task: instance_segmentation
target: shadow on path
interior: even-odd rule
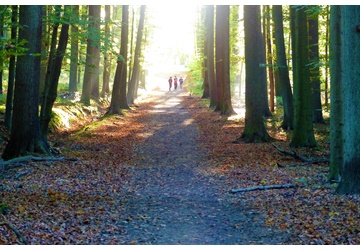
[[[148,133],[151,134],[143,144],[137,147],[137,166],[133,168],[134,176],[128,183],[127,197],[122,207],[124,213],[131,215],[129,219],[121,223],[127,232],[123,235],[125,243],[133,242],[137,244],[168,244],[199,245],[210,244],[214,245],[255,244],[281,244],[290,236],[264,225],[264,220],[255,208],[250,208],[232,198],[231,194],[221,192],[222,179],[205,175],[201,168],[206,164],[204,154],[200,150],[196,139],[198,135],[197,127],[186,108],[182,104],[181,99],[188,98],[185,90],[171,92],[154,91],[155,106],[147,112],[149,116]]]

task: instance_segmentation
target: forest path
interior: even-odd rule
[[[197,126],[193,121],[189,112],[182,102],[183,98],[190,98],[185,90],[167,92],[165,86],[163,91],[158,89],[150,94],[155,106],[142,105],[137,109],[150,109],[143,114],[148,114],[148,123],[145,130],[149,137],[142,144],[137,146],[135,159],[136,165],[133,169],[134,175],[127,183],[127,192],[121,207],[123,214],[129,214],[131,218],[127,221],[123,221],[121,226],[125,229],[126,233],[122,235],[125,244],[133,243],[140,244],[184,244],[198,245],[210,244],[214,245],[243,244],[279,244],[285,241],[288,235],[265,226],[264,218],[257,212],[256,208],[248,207],[237,200],[231,198],[234,196],[224,191],[221,177],[215,177],[206,174],[202,166],[206,166],[206,155],[202,153],[196,140],[198,133]]]

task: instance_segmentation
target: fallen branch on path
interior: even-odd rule
[[[304,166],[317,163],[329,163],[330,161],[330,160],[325,158],[313,159],[308,159],[305,157],[298,154],[294,151],[289,151],[285,150],[274,144],[272,144],[278,151],[284,154],[291,156],[304,162],[306,163],[300,164],[283,165],[279,163],[277,163],[278,167],[284,168],[288,167],[297,166]]]
[[[278,189],[289,188],[293,188],[297,187],[296,185],[292,184],[283,184],[279,185],[274,185],[260,186],[256,186],[248,188],[242,188],[234,189],[229,192],[233,193],[242,192],[246,192],[258,190]]]
[[[27,244],[27,240],[26,237],[21,234],[15,227],[15,226],[10,223],[11,222],[6,221],[5,215],[4,217],[3,215],[4,221],[2,222],[0,222],[0,226],[4,226],[13,231],[19,240],[20,243]]]

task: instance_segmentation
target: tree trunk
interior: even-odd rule
[[[270,100],[270,111],[274,113],[275,107],[275,90],[274,85],[273,56],[272,48],[271,25],[271,19],[270,6],[266,4],[266,41],[267,47],[266,45],[267,50],[268,78],[269,78]]]
[[[90,15],[93,20],[92,19],[93,36],[94,38],[92,42],[93,49],[93,53],[92,56],[94,57],[94,61],[93,78],[91,82],[91,96],[96,100],[98,100],[100,96],[99,90],[100,84],[99,78],[100,72],[99,74],[100,68],[100,36],[101,29],[100,31],[101,13],[101,5],[94,5],[89,7],[89,11]],[[91,12],[90,10],[91,8],[92,10]]]
[[[216,53],[216,82],[218,94],[218,102],[215,111],[220,111],[222,115],[231,115],[236,113],[233,109],[231,101],[230,78],[230,52],[229,29],[230,5],[216,5]]]
[[[10,131],[11,127],[11,119],[12,115],[13,99],[14,91],[15,73],[15,69],[16,59],[15,55],[10,56],[9,64],[9,68],[8,85],[6,103],[6,109],[5,113],[4,122],[5,125]],[[12,5],[12,15],[11,20],[12,24],[11,29],[11,40],[14,41],[14,44],[18,43],[17,42],[17,35],[18,13],[18,6],[16,5]]]
[[[206,37],[206,51],[205,53],[207,58],[206,65],[208,77],[209,90],[210,104],[210,108],[215,108],[217,105],[218,101],[216,81],[215,77],[214,54],[214,5],[207,5],[205,8],[205,17],[206,21],[205,25]]]
[[[7,8],[9,8],[5,5],[0,5],[0,37],[2,38],[4,35],[4,26],[5,14]],[[3,83],[2,85],[3,77],[3,72],[4,56],[0,55],[0,95],[4,94],[3,93]]]
[[[105,5],[105,30],[104,55],[104,63],[103,82],[101,94],[101,97],[105,97],[111,91],[109,91],[110,71],[110,56],[109,49],[110,29],[110,5]]]
[[[99,47],[98,47],[100,42],[99,39],[100,35],[98,26],[100,25],[95,23],[100,20],[95,18],[100,15],[100,6],[93,5],[89,5],[89,17],[88,34],[86,56],[86,62],[84,74],[82,92],[81,101],[86,105],[90,105],[90,99],[92,95],[95,99],[99,97],[98,93],[99,91],[99,64],[100,60]]]
[[[122,16],[121,37],[121,41],[120,56],[117,62],[117,65],[115,75],[113,88],[111,101],[109,109],[107,113],[110,114],[122,114],[121,109],[129,109],[127,102],[126,94],[127,78],[127,62],[128,40],[128,30],[129,10],[129,6],[125,4],[122,8]]]
[[[295,30],[293,40],[294,45],[293,50],[294,95],[295,103],[294,125],[294,129],[290,146],[297,147],[315,147],[316,143],[313,129],[312,116],[312,101],[310,78],[309,63],[308,35],[306,11],[306,6],[302,6],[295,10]]]
[[[20,156],[35,153],[44,153],[50,155],[49,145],[43,137],[40,132],[38,112],[39,94],[40,70],[40,57],[36,55],[41,53],[42,15],[42,6],[36,5],[20,5],[19,24],[23,28],[19,30],[19,41],[25,40],[29,42],[23,45],[28,48],[25,55],[18,56],[17,60],[15,86],[13,115],[10,139],[4,150],[2,157],[5,161]]]
[[[313,123],[324,123],[324,120],[322,114],[321,94],[320,85],[320,79],[319,56],[319,41],[318,18],[318,13],[314,13],[316,14],[309,15],[308,19],[309,33],[309,60],[312,65],[310,72],[310,78],[312,89],[313,114]]]
[[[72,21],[71,30],[71,59],[70,63],[69,82],[69,90],[70,96],[74,96],[75,92],[79,91],[78,90],[77,85],[78,80],[77,79],[78,71],[78,67],[79,43],[78,39],[79,33],[78,35],[79,30],[76,22]],[[72,6],[72,11],[74,16],[77,18],[79,17],[79,5],[74,5],[76,6]]]
[[[341,20],[340,15],[340,6],[331,6],[330,12],[331,16],[330,23],[330,42],[329,47],[330,51],[330,81],[331,87],[330,92],[332,103],[331,102],[330,123],[330,167],[328,177],[329,181],[339,181],[339,171],[342,167],[343,159],[343,147],[342,143],[343,139],[342,132],[343,121],[342,119],[343,113],[342,115],[343,104],[342,97],[341,70],[341,62],[340,64],[341,56],[340,25]]]
[[[359,86],[360,76],[360,40],[358,39],[360,30],[359,26],[360,22],[360,6],[342,6],[340,8],[341,21],[340,24],[340,75],[341,73],[340,82],[343,88],[343,110],[342,116],[343,118],[342,136],[343,148],[343,163],[340,172],[341,180],[336,192],[340,194],[360,194],[360,158],[359,154],[360,150],[360,130],[358,129],[360,122],[360,116],[356,115],[360,105],[360,90]],[[334,99],[330,101],[333,103]]]
[[[40,126],[42,134],[46,140],[48,133],[48,128],[52,115],[52,108],[57,96],[57,90],[61,69],[62,63],[66,48],[68,40],[68,33],[69,27],[67,15],[69,15],[70,7],[72,6],[66,5],[64,9],[65,22],[62,25],[57,49],[52,63],[48,62],[50,66],[51,64],[51,68],[49,72],[49,80],[45,83],[44,96],[41,107],[40,118]]]
[[[206,19],[208,18],[206,12],[206,7],[203,6],[201,9],[201,21],[202,32],[205,34],[201,37],[203,37],[202,51],[201,51],[203,58],[202,68],[203,80],[203,93],[201,98],[209,98],[210,96],[209,76],[208,71],[208,66],[207,68],[208,62],[208,58],[206,54],[207,48],[206,49],[208,41],[207,43],[208,38],[206,35],[206,24],[207,20]]]
[[[133,105],[135,100],[136,87],[138,86],[139,77],[140,69],[141,46],[142,45],[143,31],[145,16],[146,5],[141,5],[140,10],[140,17],[137,35],[135,50],[134,57],[134,63],[131,80],[129,84],[129,86],[127,96],[127,100],[128,104]]]
[[[293,129],[294,111],[293,97],[290,82],[288,67],[286,59],[286,55],[284,37],[283,24],[282,5],[274,5],[273,8],[274,33],[274,36],[276,47],[277,66],[279,78],[279,92],[281,96],[283,101],[284,111],[284,116],[281,127],[286,130]]]
[[[246,142],[261,142],[270,141],[271,139],[266,130],[263,118],[263,108],[260,101],[260,98],[264,98],[259,94],[264,84],[261,82],[266,80],[263,76],[266,68],[259,66],[265,62],[265,49],[262,42],[263,40],[261,32],[260,7],[259,5],[254,6],[244,5],[244,21],[245,43],[245,61],[246,81],[245,85],[246,90],[245,101],[246,110],[245,117],[245,127],[241,136],[236,141],[244,140]]]

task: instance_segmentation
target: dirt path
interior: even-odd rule
[[[233,195],[224,192],[223,179],[205,174],[202,167],[206,165],[206,156],[200,151],[196,138],[198,134],[197,128],[186,108],[182,106],[181,100],[187,95],[184,91],[171,92],[157,91],[153,92],[156,105],[149,111],[149,122],[146,129],[149,136],[145,142],[137,147],[137,166],[133,168],[134,175],[125,188],[122,206],[122,214],[127,214],[131,217],[120,222],[124,232],[121,236],[125,244],[190,244],[194,245],[203,244],[223,245],[234,244],[281,244],[290,236],[264,225],[264,220],[256,210],[244,204]]]

